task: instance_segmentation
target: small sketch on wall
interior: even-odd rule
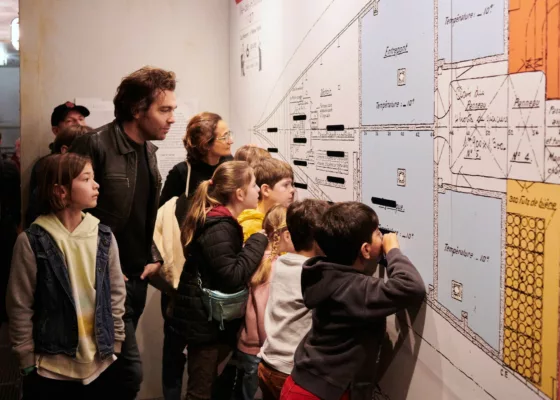
[[[406,186],[406,170],[404,169],[400,169],[400,167],[397,171],[397,177],[398,177],[397,181],[397,185],[400,186]]]
[[[460,301],[462,301],[463,293],[463,285],[460,283],[456,281],[452,280],[452,288],[451,295],[453,299]]]
[[[406,68],[402,68],[398,70],[397,75],[397,85],[400,86],[404,86],[406,83]]]

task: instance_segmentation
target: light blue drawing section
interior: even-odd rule
[[[497,55],[504,53],[504,0],[439,0],[438,5],[438,58],[451,63]]]
[[[376,16],[372,10],[363,17],[361,34],[362,56],[361,68],[362,76],[362,125],[432,123],[434,116],[434,0],[391,0],[379,2],[379,9]]]
[[[467,314],[468,326],[493,348],[499,351],[500,296],[501,236],[502,232],[501,209],[501,199],[492,198],[456,192],[449,191],[439,195],[438,230],[438,302],[460,319],[464,310]]]
[[[433,284],[434,233],[433,228],[434,192],[433,169],[433,141],[432,132],[427,131],[383,132],[364,132],[362,136],[362,202],[373,208],[379,216],[380,226],[398,232],[401,248],[420,272],[426,286]],[[377,202],[387,200],[396,202],[397,208],[389,208],[373,203],[372,198]]]

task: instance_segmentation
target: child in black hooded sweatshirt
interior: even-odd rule
[[[386,317],[420,302],[425,297],[425,286],[420,275],[408,258],[401,253],[396,235],[392,233],[383,236],[379,230],[379,222],[376,213],[368,206],[354,201],[332,205],[326,212],[316,234],[316,241],[327,256],[310,258],[303,266],[301,281],[304,304],[313,311],[312,327],[297,348],[294,358],[295,364],[292,373],[283,386],[280,400],[311,399],[315,398],[329,400],[348,399],[356,380],[362,380],[365,373],[371,373],[371,382],[373,386],[375,366],[384,334]],[[373,270],[385,253],[387,261],[386,281],[370,276]]]

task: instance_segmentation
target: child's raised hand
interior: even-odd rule
[[[395,233],[388,233],[383,235],[383,250],[386,255],[389,251],[395,248],[400,248],[397,236]]]

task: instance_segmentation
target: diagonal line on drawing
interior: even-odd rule
[[[470,188],[473,188],[469,181],[466,179],[465,175],[461,173],[463,167],[462,165],[457,174],[456,186],[459,186],[459,178],[461,177],[466,181]]]
[[[450,104],[446,112],[445,109],[445,105],[441,96],[441,93],[438,88],[437,92],[439,100],[441,103],[442,110],[444,110],[445,111],[444,115],[440,117],[438,115],[437,117],[439,120],[444,119],[449,113],[451,108]]]
[[[547,231],[549,226],[553,219],[556,212],[556,210],[554,210],[550,216],[549,218],[551,219],[549,221],[545,228],[545,231]]]
[[[502,88],[505,83],[509,78],[509,76],[506,76],[504,80],[500,86],[495,93],[493,97],[489,103],[488,104],[486,109],[481,115],[482,118],[486,113],[502,89]]]
[[[458,79],[462,77],[462,76],[468,72],[473,68],[475,67],[473,66],[471,66],[466,69],[466,70],[456,77],[456,79]]]
[[[521,193],[523,193],[526,189],[525,183],[518,180],[514,180],[514,182],[515,182],[519,185],[521,189]]]
[[[540,171],[540,166],[530,137],[527,128],[528,123],[534,109],[530,108],[527,112],[527,116],[524,122],[523,134],[522,134],[517,147],[516,152],[518,151],[523,139],[524,134],[527,137],[528,143],[534,158],[533,158],[536,165],[535,168],[537,168],[538,174],[544,182],[545,178],[543,174]],[[510,84],[512,89],[514,93],[515,98],[518,98],[516,91],[515,86],[512,79],[510,79]],[[534,96],[533,101],[536,100],[540,92],[538,88]],[[537,87],[542,83],[544,78],[544,74],[543,73]],[[520,108],[519,111],[522,121],[524,118],[523,112]],[[511,171],[513,164],[508,168],[508,177]],[[544,132],[541,133],[544,135]]]
[[[504,79],[494,94],[494,95],[488,104],[486,110],[484,110],[481,114],[479,118],[482,118],[486,113],[498,95],[501,91],[504,85],[507,81],[509,78],[508,74],[504,78]],[[461,151],[453,163],[452,162],[451,168],[454,168],[453,167],[459,159],[464,151],[467,145],[463,144],[463,147]],[[501,167],[498,161],[492,153],[490,151],[490,153],[494,159],[505,178],[507,178],[507,176]],[[461,98],[460,102],[464,105]],[[451,85],[451,86],[454,91],[453,85]],[[473,129],[478,130],[478,127]]]
[[[490,145],[489,145],[487,149],[488,153],[490,154],[500,170],[504,176],[504,178],[507,178],[507,176],[503,169],[502,168],[499,162],[491,150]],[[473,134],[475,133],[479,136],[482,141],[484,141],[484,140],[477,127],[473,132]]]
[[[300,42],[300,43],[290,58],[286,63],[283,69],[271,90],[268,98],[264,104],[263,111],[259,119],[260,122],[256,124],[256,127],[261,127],[270,119],[280,106],[288,97],[292,90],[306,74],[324,54],[348,29],[373,7],[373,2],[368,2],[340,32],[323,48],[307,66],[295,80],[293,84],[288,89],[285,94],[271,112],[265,117],[266,109],[277,86],[282,81],[283,75],[301,46],[303,45],[304,41],[334,2],[336,0],[332,0],[310,29]]]
[[[434,139],[435,142],[435,139],[442,139],[444,142],[439,153],[439,156],[437,156],[438,160],[436,164],[439,165],[444,152],[445,146],[450,147],[449,141],[444,137],[443,136],[439,136],[435,138]],[[437,154],[437,150],[436,148],[436,152]]]
[[[463,146],[463,147],[459,153],[459,154],[453,163],[451,164],[450,169],[452,170],[454,166],[460,158],[462,154],[466,148],[468,146],[464,145]]]

